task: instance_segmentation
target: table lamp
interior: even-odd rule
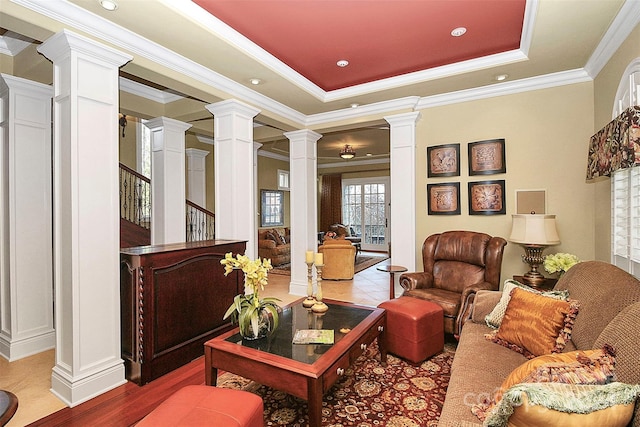
[[[525,250],[525,255],[522,255],[522,261],[530,265],[530,271],[523,276],[523,280],[526,285],[537,287],[543,284],[545,278],[538,270],[538,266],[543,263],[544,259],[542,253],[547,246],[559,245],[560,241],[556,228],[555,219],[555,215],[537,214],[533,213],[531,214],[520,214],[512,215],[512,228],[509,240],[514,243],[522,245]]]

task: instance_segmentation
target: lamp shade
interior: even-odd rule
[[[560,239],[556,228],[555,219],[555,215],[533,214],[518,214],[512,216],[512,228],[509,241],[520,244],[541,245],[548,246],[560,244]]]

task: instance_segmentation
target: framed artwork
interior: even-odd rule
[[[427,147],[428,177],[460,176],[460,144],[455,144],[449,144],[430,147]]]
[[[489,181],[468,182],[469,202],[469,215],[497,215],[506,213],[505,184],[505,180],[493,180]]]
[[[452,183],[430,184],[427,185],[428,207],[428,215],[460,215],[461,211],[460,206],[460,185],[457,181]]]
[[[468,144],[469,169],[469,175],[486,175],[502,173],[506,173],[505,144],[505,139],[494,139],[482,141],[474,142]]]

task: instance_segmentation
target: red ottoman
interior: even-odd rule
[[[386,310],[386,329],[387,351],[415,363],[420,363],[429,357],[443,350],[444,345],[443,312],[441,306],[432,302],[407,296],[402,296],[398,298],[383,302],[378,307]]]
[[[137,424],[136,427],[156,427],[160,426],[183,427],[211,426],[240,427],[263,427],[263,403],[261,398],[253,393],[237,390],[201,385],[191,385],[180,389],[157,407]]]

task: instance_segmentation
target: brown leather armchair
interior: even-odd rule
[[[424,243],[422,249],[424,272],[403,273],[400,278],[400,284],[405,290],[403,295],[429,300],[440,305],[444,312],[444,331],[458,336],[465,321],[468,317],[477,290],[499,290],[501,267],[504,248],[507,243],[505,239],[471,231],[450,231],[429,236]]]

